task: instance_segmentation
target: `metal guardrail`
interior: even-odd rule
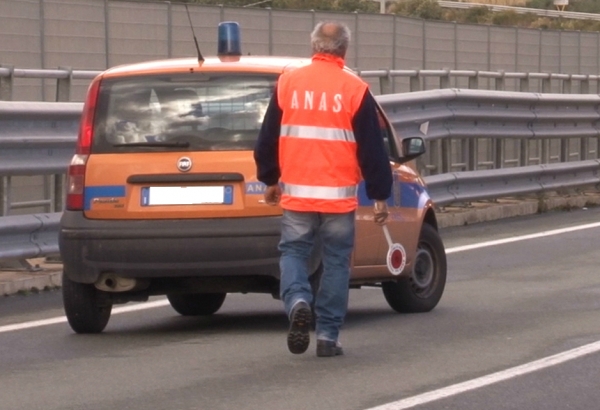
[[[74,152],[80,117],[83,104],[79,103],[19,102],[0,102],[0,217],[8,215],[12,209],[23,208],[31,208],[43,205],[50,212],[61,211],[63,198],[63,175]],[[52,179],[48,199],[17,202],[12,199],[12,178],[16,176],[34,176],[43,175]]]
[[[470,171],[429,176],[425,178],[431,196],[439,206],[460,202],[464,203],[474,201],[547,192],[569,188],[600,185],[600,160],[595,160],[511,168],[496,170]]]
[[[384,95],[377,98],[398,134],[404,137],[423,136],[423,124],[427,124],[428,157],[420,161],[419,168],[437,205],[551,191],[561,188],[571,188],[600,184],[600,165],[598,148],[600,144],[600,95],[567,95],[448,89],[404,94]],[[512,150],[506,148],[509,141],[516,143]],[[554,156],[550,150],[552,141],[556,147]],[[487,143],[484,152],[480,148],[483,142]],[[507,157],[508,151],[512,151],[512,158]]]
[[[362,78],[379,78],[380,88],[380,94],[384,95],[392,93],[392,78],[403,77],[409,79],[409,91],[414,92],[424,90],[424,80],[428,78],[436,78],[436,88],[443,89],[451,88],[451,79],[467,79],[467,89],[481,89],[482,80],[493,80],[493,90],[502,91],[506,90],[506,80],[518,81],[518,92],[529,92],[533,81],[540,81],[539,91],[543,93],[552,93],[554,84],[558,83],[558,90],[564,94],[569,94],[574,91],[580,94],[587,94],[592,92],[591,82],[596,82],[596,93],[600,93],[600,75],[590,74],[570,74],[554,73],[518,72],[440,69],[442,70],[388,70],[355,70]]]
[[[600,163],[598,156],[600,133],[600,95],[544,94],[460,89],[447,89],[400,94],[376,96],[395,129],[402,137],[424,136],[429,151],[418,163],[433,199],[439,205],[557,190],[600,183]],[[3,179],[18,174],[54,174],[61,180],[73,153],[82,103],[24,103],[0,102],[0,157],[0,175]],[[0,260],[8,258],[29,258],[57,252],[58,211],[45,214],[0,217]],[[62,186],[54,192],[62,198]],[[552,153],[552,141],[557,151]]]
[[[600,14],[577,12],[564,11],[529,8],[510,6],[475,3],[451,1],[438,1],[438,4],[442,7],[446,8],[467,9],[477,7],[485,7],[493,11],[511,11],[520,14],[534,14],[541,17],[564,18],[568,19],[589,20],[600,20]]]
[[[600,142],[600,95],[574,95],[447,89],[404,94],[384,95],[377,97],[398,133],[405,137],[422,135],[421,124],[428,122],[428,153],[421,163],[423,174],[442,174],[458,171],[472,171],[547,164],[559,162],[581,161],[589,159],[597,159]]]
[[[436,70],[429,69],[395,70],[390,69],[372,70],[354,69],[363,78],[379,78],[379,90],[373,90],[381,95],[395,93],[394,78],[408,78],[408,91],[413,92],[425,90],[425,80],[432,79],[435,88],[443,89],[452,88],[452,81],[466,80],[466,86],[458,88],[477,89],[488,89],[488,80],[492,82],[491,88],[500,91],[506,90],[508,80],[517,82],[516,88],[521,92],[528,92],[532,89],[544,93],[559,92],[565,94],[575,93],[584,94],[600,94],[600,75],[594,74],[577,74],[497,71],[440,69]],[[71,90],[73,86],[73,80],[91,80],[102,71],[82,70],[73,70],[69,68],[53,69],[20,69],[0,64],[0,101],[11,101],[13,97],[14,78],[57,79],[55,102],[67,102],[71,100]],[[539,87],[532,86],[533,82],[539,82]]]
[[[14,83],[14,78],[56,79],[56,102],[67,102],[71,100],[71,89],[73,80],[91,80],[102,71],[84,70],[74,70],[68,67],[56,69],[26,69],[16,68],[6,65],[0,65],[0,101],[8,101],[12,100]]]
[[[35,214],[16,216],[9,216],[0,218],[0,260],[19,260],[40,257],[58,253],[58,232],[61,213],[52,213],[50,214]]]

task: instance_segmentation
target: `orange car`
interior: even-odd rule
[[[76,333],[100,333],[108,322],[113,304],[147,300],[150,295],[166,295],[173,308],[182,315],[209,315],[217,312],[229,292],[260,292],[278,297],[280,220],[281,210],[263,203],[264,184],[257,181],[253,150],[265,111],[279,74],[309,62],[306,58],[246,57],[226,52],[217,57],[204,59],[188,58],[134,64],[110,69],[97,76],[90,85],[83,111],[77,147],[68,172],[67,208],[63,213],[59,237],[60,250],[64,266],[63,289],[64,308],[70,325]],[[383,111],[379,109],[380,123],[385,136],[394,177],[393,195],[389,200],[389,237],[399,244],[390,253],[385,233],[373,222],[372,205],[360,184],[351,287],[380,286],[390,306],[401,313],[431,311],[442,297],[446,279],[445,249],[438,233],[434,207],[421,177],[406,163],[425,152],[422,138],[398,139]],[[319,248],[314,250],[312,284],[317,288],[320,269]]]

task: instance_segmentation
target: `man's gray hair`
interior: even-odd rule
[[[341,22],[331,21],[324,21],[317,24],[311,34],[311,43],[313,54],[320,53],[329,54],[344,58],[350,41],[351,33],[347,25]]]

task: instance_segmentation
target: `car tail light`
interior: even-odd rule
[[[85,155],[89,155],[93,137],[93,133],[94,119],[99,92],[100,84],[100,80],[97,78],[91,83],[89,87],[80,122],[79,132],[76,153]]]
[[[84,105],[80,123],[78,138],[76,149],[76,153],[73,157],[68,169],[67,182],[68,192],[67,190],[66,207],[69,210],[82,210],[84,205],[84,185],[85,169],[93,139],[94,119],[99,91],[100,85],[100,79],[95,79],[90,85]]]
[[[68,190],[67,193],[66,208],[69,210],[82,210],[84,203],[84,183],[85,169],[88,156],[77,154],[73,156],[70,166],[69,164],[67,183]]]

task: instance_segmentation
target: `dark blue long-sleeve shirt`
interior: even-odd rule
[[[385,148],[377,112],[376,103],[371,93],[366,91],[360,106],[352,121],[354,134],[357,145],[357,158],[364,181],[367,195],[371,200],[385,200],[391,195],[392,175],[388,157]],[[280,177],[279,154],[279,145],[280,129],[283,112],[279,106],[277,94],[277,89],[275,89],[266,112],[254,151],[254,156],[257,167],[257,179],[269,186],[277,184]]]

